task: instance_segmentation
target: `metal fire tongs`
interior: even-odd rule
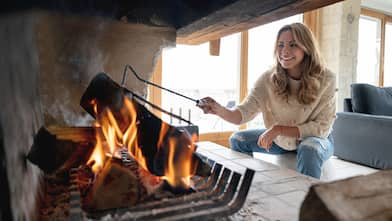
[[[127,64],[124,69],[123,76],[121,84],[121,87],[125,88],[125,83],[127,79],[127,70],[130,69],[136,78],[144,83],[161,89],[169,92],[176,95],[192,101],[197,103],[198,104],[202,101],[195,99],[194,99],[174,91],[163,87],[154,83],[141,78],[136,72],[131,65]],[[148,104],[153,108],[158,110],[168,115],[177,119],[185,122],[190,125],[194,124],[190,122],[190,121],[183,118],[182,117],[165,110],[158,106],[148,101],[144,98],[130,91],[134,97]]]

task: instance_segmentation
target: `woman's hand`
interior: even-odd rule
[[[213,98],[209,97],[204,97],[206,98],[201,99],[197,104],[198,107],[202,109],[205,114],[214,114],[220,117],[226,121],[235,124],[240,124],[241,122],[242,116],[240,112],[240,111],[235,108],[231,110],[223,106],[216,102]]]
[[[197,106],[202,109],[205,114],[214,114],[219,115],[219,113],[222,109],[223,107],[212,98],[210,97],[206,97],[202,99],[201,99],[199,103],[197,103]]]
[[[278,136],[282,133],[281,132],[282,128],[279,126],[273,126],[265,131],[264,133],[259,136],[257,144],[261,147],[266,149],[266,150],[268,153],[270,148],[271,148],[273,140]]]

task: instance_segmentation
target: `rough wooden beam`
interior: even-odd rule
[[[220,39],[215,39],[217,40],[210,40],[209,43],[209,52],[211,56],[219,56],[220,52]]]
[[[343,0],[259,0],[240,0],[224,8],[213,13],[177,30],[177,43],[194,45],[203,43],[213,39],[217,39],[231,34],[247,30],[251,28],[297,14],[323,7]]]

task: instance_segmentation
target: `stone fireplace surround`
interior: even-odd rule
[[[35,134],[42,125],[80,126],[85,125],[90,125],[92,118],[87,115],[79,105],[81,95],[86,88],[90,80],[98,73],[103,71],[109,74],[116,82],[121,82],[123,69],[126,64],[131,64],[145,80],[151,77],[155,61],[162,47],[173,45],[175,41],[175,29],[171,28],[150,26],[139,24],[130,25],[120,21],[112,21],[97,17],[65,16],[57,14],[39,11],[31,11],[20,13],[3,15],[0,21],[0,30],[5,36],[0,42],[3,53],[7,52],[1,62],[2,72],[0,87],[2,88],[1,101],[3,108],[1,115],[1,156],[3,164],[1,168],[1,187],[9,191],[9,195],[2,196],[2,209],[1,214],[5,220],[35,220],[41,173],[39,169],[24,159],[30,148]],[[146,92],[144,85],[129,77],[126,87],[143,96]],[[6,183],[7,177],[12,177]]]

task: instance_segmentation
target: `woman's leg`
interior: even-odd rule
[[[231,135],[230,140],[230,148],[233,150],[241,152],[252,156],[253,151],[254,152],[262,152],[266,153],[275,154],[282,154],[289,151],[284,150],[280,147],[274,143],[268,152],[263,148],[258,146],[257,142],[259,137],[266,129],[250,129],[248,130],[243,130],[235,132]]]
[[[333,142],[328,138],[309,137],[302,140],[297,149],[297,169],[300,173],[314,177],[319,179],[321,175],[321,171],[323,163],[333,155],[334,149]]]

